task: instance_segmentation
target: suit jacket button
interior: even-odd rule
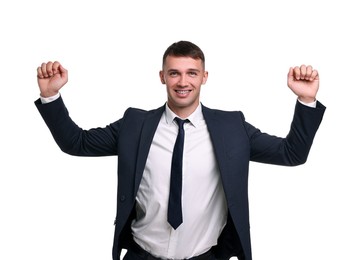
[[[120,201],[124,202],[126,198],[124,197],[126,196],[122,195],[120,197]]]

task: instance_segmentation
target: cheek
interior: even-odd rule
[[[205,83],[203,79],[201,78],[197,79],[196,79],[192,82],[191,82],[193,86],[196,86],[194,87],[199,89],[201,86],[202,85]]]
[[[173,93],[174,86],[175,85],[171,83],[173,82],[167,81],[165,84],[165,85],[167,92],[171,93],[172,91]]]
[[[175,87],[178,82],[176,79],[166,79],[165,83],[168,89],[169,88],[171,89]]]

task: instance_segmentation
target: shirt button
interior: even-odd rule
[[[121,195],[120,197],[120,201],[124,202],[126,198],[124,195]]]

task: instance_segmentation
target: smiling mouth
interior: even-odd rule
[[[181,94],[182,95],[187,94],[193,90],[175,90],[177,94]]]

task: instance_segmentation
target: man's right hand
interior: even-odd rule
[[[68,72],[58,61],[54,62],[43,63],[37,69],[38,84],[40,89],[40,95],[43,97],[50,97],[56,95],[63,86],[67,83],[68,79]]]

